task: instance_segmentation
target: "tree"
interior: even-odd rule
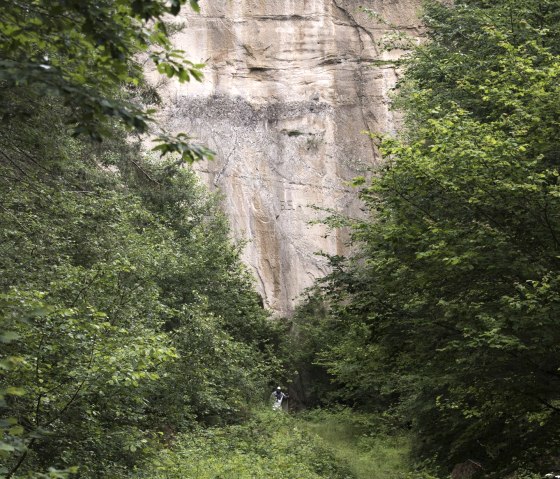
[[[0,239],[2,246],[0,312],[2,316],[3,341],[0,385],[6,398],[1,411],[6,417],[4,465],[10,477],[23,471],[46,471],[50,465],[62,469],[79,466],[82,477],[119,476],[158,448],[159,432],[171,434],[200,422],[233,420],[244,414],[277,366],[271,348],[278,333],[259,304],[247,273],[240,262],[238,246],[230,243],[228,226],[214,199],[198,184],[194,172],[178,167],[174,162],[149,161],[136,157],[134,166],[124,154],[138,154],[122,140],[113,148],[108,140],[92,159],[90,147],[60,134],[60,154],[74,154],[72,162],[64,161],[49,167],[26,165],[22,172],[9,163],[0,169],[0,189],[3,199]],[[221,281],[228,289],[214,288]]]
[[[520,467],[538,469],[554,465],[559,419],[559,364],[560,325],[558,321],[559,285],[558,241],[560,230],[558,117],[560,4],[554,0],[493,1],[463,0],[450,5],[429,2],[424,14],[429,40],[402,63],[404,74],[396,104],[405,112],[406,128],[400,138],[376,137],[386,162],[360,194],[372,214],[370,220],[354,224],[354,240],[361,245],[361,253],[328,278],[324,287],[335,317],[348,325],[340,340],[323,352],[323,362],[350,390],[360,390],[362,403],[381,396],[392,398],[394,407],[415,430],[420,457],[433,457],[446,468],[470,458],[482,463],[486,475],[499,477]],[[362,381],[369,376],[371,385],[364,390]]]
[[[172,159],[157,160],[142,152],[141,145],[126,133],[147,131],[151,112],[132,99],[146,95],[139,59],[149,57],[163,74],[185,81],[200,78],[200,65],[193,65],[171,46],[169,38],[174,25],[167,22],[187,2],[130,0],[77,1],[20,0],[1,3],[0,45],[0,197],[0,433],[0,472],[8,477],[63,477],[79,468],[80,477],[124,477],[180,430],[209,422],[227,422],[242,416],[278,365],[272,353],[279,333],[259,304],[250,275],[240,262],[241,244],[234,244],[218,200],[199,184],[194,172],[183,164],[208,154],[207,150],[190,143],[184,135],[175,139],[163,135],[158,151],[176,153]]]
[[[122,129],[98,145],[70,136],[63,127],[66,108],[55,101],[48,101],[27,121],[20,121],[10,138],[20,149],[5,151],[0,162],[0,249],[0,307],[2,338],[0,389],[5,402],[0,403],[3,471],[13,477],[54,467],[59,471],[79,466],[81,477],[119,477],[161,447],[160,440],[185,428],[217,420],[230,421],[244,414],[277,366],[272,349],[278,341],[276,328],[259,304],[250,276],[240,261],[240,245],[231,243],[228,223],[219,208],[219,197],[211,196],[198,182],[195,173],[171,160],[163,161],[143,157],[139,146],[127,140]]]
[[[1,2],[0,43],[0,116],[5,127],[9,128],[14,119],[30,117],[47,96],[59,98],[66,107],[66,122],[75,134],[86,134],[99,141],[110,132],[110,118],[117,118],[131,131],[145,133],[153,121],[152,112],[122,93],[123,87],[132,91],[140,89],[144,83],[144,72],[139,60],[141,54],[147,55],[161,73],[181,81],[202,80],[201,65],[192,63],[185,58],[185,52],[174,48],[170,39],[170,27],[166,21],[166,17],[178,15],[186,0],[163,1],[128,0],[79,1],[75,0],[19,0]],[[157,147],[162,153],[176,152],[186,161],[194,161],[212,155],[206,148],[190,143],[188,135],[180,134],[175,137],[163,134],[155,139],[160,143]],[[198,0],[189,0],[190,8],[199,11]]]

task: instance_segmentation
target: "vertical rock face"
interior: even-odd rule
[[[387,54],[379,51],[378,43],[387,32],[386,26],[371,19],[357,7],[362,5],[378,12],[388,21],[414,34],[418,26],[418,0],[209,0],[201,4],[202,14],[181,17],[186,26],[175,38],[177,46],[185,50],[193,61],[207,63],[203,84],[159,85],[167,104],[165,110],[167,127],[172,130],[188,132],[217,153],[215,161],[196,167],[209,186],[223,191],[225,209],[229,215],[236,237],[248,239],[244,259],[253,270],[265,305],[280,314],[289,314],[302,290],[327,272],[325,259],[316,253],[343,254],[345,249],[344,231],[328,233],[323,226],[309,224],[322,215],[316,208],[332,209],[352,215],[359,214],[359,201],[346,183],[377,162],[377,155],[364,130],[387,132],[395,128],[395,121],[388,107],[388,94],[396,80],[392,68],[372,67],[372,60],[388,59]]]

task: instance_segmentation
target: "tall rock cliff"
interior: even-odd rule
[[[373,67],[372,60],[390,59],[377,45],[387,32],[387,25],[373,20],[358,9],[361,5],[378,12],[388,21],[413,35],[417,33],[419,0],[225,0],[207,0],[201,3],[202,13],[180,17],[186,25],[175,37],[176,44],[187,52],[192,61],[207,63],[204,83],[181,85],[170,83],[158,86],[166,101],[165,116],[168,129],[188,132],[217,153],[215,160],[197,167],[208,185],[223,192],[224,204],[236,237],[248,239],[244,259],[254,272],[265,305],[279,314],[289,314],[302,291],[326,271],[326,261],[318,252],[341,254],[346,249],[344,231],[327,232],[323,226],[309,223],[321,216],[319,209],[332,209],[352,215],[359,214],[359,202],[347,182],[378,161],[377,153],[363,130],[387,132],[395,129],[395,120],[388,107],[388,94],[395,82],[395,72],[389,67]]]

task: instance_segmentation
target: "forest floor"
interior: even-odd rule
[[[376,434],[369,430],[372,425],[371,417],[344,411],[335,412],[315,411],[299,415],[284,414],[267,410],[258,412],[242,424],[204,429],[179,436],[169,448],[159,451],[152,461],[131,477],[139,479],[218,479],[222,478],[243,479],[264,479],[274,477],[285,479],[401,479],[408,477],[409,466],[407,460],[409,441],[403,434]]]
[[[321,438],[324,444],[332,453],[337,460],[347,465],[353,475],[357,479],[395,479],[405,477],[411,469],[409,461],[410,439],[401,431],[388,432],[375,416],[359,414],[346,410],[337,412],[321,411],[313,411],[305,415],[303,423],[305,429]]]

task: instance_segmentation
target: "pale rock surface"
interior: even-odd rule
[[[309,223],[325,214],[312,207],[332,209],[356,216],[360,214],[360,204],[348,181],[379,161],[370,139],[362,131],[389,132],[395,129],[396,121],[388,107],[388,95],[395,82],[395,72],[389,67],[372,67],[372,59],[391,59],[387,53],[381,53],[378,43],[387,32],[387,26],[373,20],[357,8],[361,5],[379,12],[385,19],[414,35],[419,33],[418,13],[420,0],[206,0],[201,3],[202,14],[189,14],[181,18],[187,27],[174,37],[175,44],[186,51],[191,61],[207,63],[204,82],[181,85],[172,81],[158,86],[165,100],[165,120],[168,130],[188,132],[217,153],[215,160],[196,167],[209,186],[223,192],[225,209],[230,218],[235,236],[249,240],[243,258],[253,271],[265,305],[280,315],[289,315],[303,290],[328,271],[325,258],[316,253],[343,254],[346,250],[347,234],[343,230],[328,233],[323,226]]]

